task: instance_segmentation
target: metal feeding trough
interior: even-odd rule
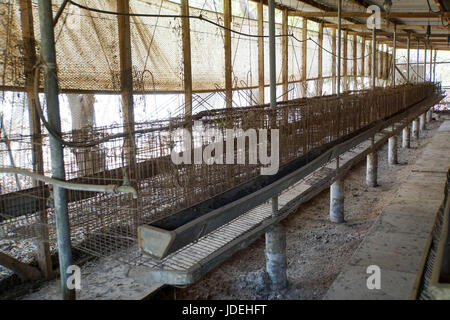
[[[271,176],[259,176],[248,181],[235,188],[213,197],[194,206],[182,210],[175,214],[156,221],[148,225],[142,225],[138,227],[138,240],[140,249],[145,253],[156,259],[162,259],[182,248],[192,243],[267,201],[293,185],[325,164],[372,137],[383,129],[403,120],[434,103],[436,99],[441,99],[436,96],[422,101],[406,111],[384,120],[375,123],[313,150],[307,154],[280,167],[278,174]]]
[[[330,161],[371,137],[380,130],[380,122],[367,127],[313,150],[305,155],[280,167],[277,174],[270,176],[259,176],[248,181],[237,187],[170,216],[159,220],[149,225],[138,226],[138,235],[139,247],[146,253],[156,258],[161,259],[183,247],[197,240],[259,205],[269,200]]]

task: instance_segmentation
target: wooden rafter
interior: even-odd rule
[[[443,13],[423,12],[391,12],[389,16],[392,18],[398,18],[419,19],[440,18],[441,15],[447,18],[450,17],[450,13],[448,12]],[[289,11],[289,15],[293,16],[311,18],[334,18],[339,14],[335,11],[331,12],[320,12],[298,11]],[[342,18],[366,18],[370,17],[373,13],[358,11],[356,12],[342,12]],[[381,16],[384,20],[386,17],[386,13],[380,12]]]

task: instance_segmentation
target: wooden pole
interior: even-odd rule
[[[131,51],[131,46],[130,23],[129,16],[125,15],[118,15],[118,22],[119,38],[120,66],[121,92],[122,102],[123,122],[128,132],[134,131],[134,117],[133,94],[132,60]],[[117,0],[117,9],[119,13],[129,14],[129,0]],[[134,138],[131,133],[128,139],[128,148],[133,149],[134,147]],[[129,165],[134,163],[134,159],[129,159]]]
[[[426,82],[427,78],[427,47],[425,42],[424,60],[424,64],[423,62],[424,68],[423,81]]]
[[[133,134],[135,127],[133,93],[132,57],[131,50],[131,43],[130,20],[128,15],[129,11],[129,0],[117,0],[117,12],[125,14],[125,15],[118,15],[120,66],[121,93],[123,120],[125,130],[130,133],[124,138],[124,153],[127,165],[127,174],[132,186],[137,188],[135,180],[137,177],[138,173],[136,169],[136,154],[135,135]],[[133,198],[132,203],[133,208],[137,208],[137,200]],[[137,227],[137,219],[130,222],[133,226]],[[136,209],[136,214],[139,214]]]
[[[41,272],[37,269],[28,264],[22,262],[0,251],[0,264],[13,271],[17,274],[23,279],[31,280],[33,281],[41,279]]]
[[[130,23],[129,16],[123,15],[118,16],[120,59],[120,69],[122,105],[123,110],[124,124],[127,126],[134,123],[133,94],[133,88],[132,67],[131,46]],[[129,14],[129,0],[117,0],[117,8],[119,13]]]
[[[265,96],[264,92],[265,90],[264,67],[264,38],[260,37],[264,35],[263,9],[264,8],[263,4],[264,0],[260,0],[257,5],[258,23],[258,35],[260,36],[258,39],[258,78],[259,100],[259,104],[265,104]]]
[[[343,89],[344,91],[348,91],[348,31],[344,31],[343,40]]]
[[[377,56],[378,60],[378,67],[379,65],[377,76],[378,74],[378,81],[382,80],[383,78],[383,69],[384,71],[383,64],[383,45],[381,44],[378,45],[379,51]]]
[[[384,69],[383,60],[383,45],[380,44],[379,46],[378,63],[379,68],[378,69],[378,77],[379,81],[383,79],[383,73]]]
[[[366,53],[366,37],[362,37],[361,46],[361,57],[360,61],[361,69],[360,75],[363,79],[362,81],[364,85],[364,78],[366,75],[365,69],[366,57],[365,59]]]
[[[377,41],[376,39],[377,35],[375,26],[374,25],[372,32],[371,52],[371,79],[372,89],[376,89],[377,65]]]
[[[418,39],[417,44],[417,57],[416,74],[416,83],[419,83],[419,73],[420,57],[420,42]]]
[[[435,49],[434,52],[434,57],[433,72],[433,82],[436,83],[436,72],[437,56],[437,49]]]
[[[385,51],[383,55],[384,60],[383,67],[384,65],[384,69],[383,76],[384,74],[384,79],[387,83],[387,81],[389,77],[389,54],[387,45],[384,45]]]
[[[20,14],[22,30],[25,80],[25,84],[27,95],[29,118],[30,135],[32,136],[32,156],[33,172],[43,174],[44,170],[43,165],[43,160],[42,141],[40,120],[36,108],[34,83],[35,77],[33,68],[36,64],[36,45],[34,33],[34,24],[31,0],[20,0]],[[39,212],[40,225],[42,226],[39,231],[39,238],[37,241],[37,261],[40,269],[44,277],[48,279],[52,274],[52,264],[50,251],[48,230],[47,226],[48,222],[47,211],[43,210]],[[33,187],[42,185],[42,183],[33,179]]]
[[[302,26],[302,63],[301,67],[302,81],[302,97],[306,97],[307,89],[307,40],[307,19],[303,17]]]
[[[430,53],[429,70],[429,76],[428,78],[430,82],[432,81],[432,77],[433,67],[432,69],[433,61],[433,49],[434,48],[430,47]]]
[[[336,35],[336,28],[332,28],[332,94],[336,94],[337,93],[336,76],[336,63],[337,59],[336,54],[336,40],[337,42]]]
[[[341,93],[341,78],[342,72],[341,68],[342,52],[342,9],[341,11],[342,4],[342,0],[338,0],[338,31],[337,29],[338,36],[337,40],[338,44],[337,53],[337,79],[336,77],[337,96],[339,97]]]
[[[369,49],[368,64],[369,68],[368,69],[368,77],[372,78],[372,74],[373,68],[372,69],[373,54],[372,45],[373,41],[369,41],[369,46],[368,51]]]
[[[432,76],[432,60],[433,50],[431,46],[430,48],[430,59],[428,63],[429,65],[429,69],[428,76],[427,80],[431,82]]]
[[[318,52],[318,74],[316,95],[321,96],[323,91],[323,48],[323,36],[324,24],[323,22],[319,24],[318,45],[319,43]]]
[[[395,88],[396,84],[396,68],[397,50],[397,26],[395,23],[394,28],[394,35],[393,52],[392,71],[392,79],[393,85]]]
[[[185,115],[192,115],[192,76],[191,57],[190,24],[190,20],[187,18],[182,18],[182,32],[183,54],[184,78],[185,102]],[[181,16],[189,16],[189,0],[181,0]]]
[[[357,80],[358,73],[357,72],[358,67],[357,62],[357,36],[355,35],[353,35],[353,40],[352,44],[353,56],[353,90],[357,90],[358,89]]]
[[[225,62],[225,87],[226,105],[227,109],[232,107],[232,55],[231,46],[231,32],[228,30],[231,29],[232,11],[232,0],[224,0],[224,27],[226,28],[224,31],[224,40]]]
[[[282,49],[281,65],[282,73],[282,94],[283,92],[282,101],[288,101],[288,80],[289,82],[288,73],[288,37],[282,37],[281,41]],[[282,13],[282,34],[287,36],[288,32],[288,11],[286,8]]]

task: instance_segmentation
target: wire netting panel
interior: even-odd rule
[[[171,18],[145,17],[130,17],[130,22],[132,46],[133,84],[136,92],[171,91],[184,91],[183,76],[182,23],[182,19]],[[163,15],[181,15],[180,5],[166,1],[130,1],[130,11],[134,13],[141,13]],[[200,40],[195,38],[191,40],[193,44],[200,42],[208,42],[209,38]],[[117,26],[117,18],[112,16],[113,20]],[[191,51],[198,52],[194,45]]]

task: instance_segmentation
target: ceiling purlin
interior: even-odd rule
[[[303,3],[320,10],[327,12],[337,12],[337,8],[334,8],[319,2],[312,0],[296,0],[299,2]],[[361,22],[357,19],[351,18],[345,18],[345,20],[350,22],[353,23],[359,23]],[[317,19],[320,20],[315,22],[325,22],[324,19]],[[308,19],[311,20],[313,19]],[[354,0],[356,1],[358,0]]]
[[[360,5],[367,9],[370,5],[374,5],[375,4],[373,1],[359,0],[349,0]],[[391,22],[398,25],[407,25],[403,23],[398,19],[389,19],[389,22]],[[413,33],[417,33],[417,32],[413,30],[406,29],[404,30],[409,30],[409,32]],[[383,11],[385,10],[382,7]]]
[[[335,12],[337,8],[333,8],[313,0],[298,0],[298,1],[305,3],[322,10],[328,12]],[[366,9],[371,5],[376,4],[372,1],[364,0],[348,0]],[[407,24],[405,24],[398,19],[389,19],[390,22],[399,25],[403,25],[407,26]],[[420,32],[417,32],[413,29],[408,29],[404,28],[404,30],[406,30],[409,32],[416,34],[420,34]],[[361,23],[356,19],[352,18],[346,18],[345,20],[355,23],[354,21],[358,21],[357,23]],[[439,9],[443,8],[442,0],[433,0],[440,3],[440,5]],[[441,10],[442,13],[445,10]],[[426,29],[426,26],[424,26],[424,29]]]

